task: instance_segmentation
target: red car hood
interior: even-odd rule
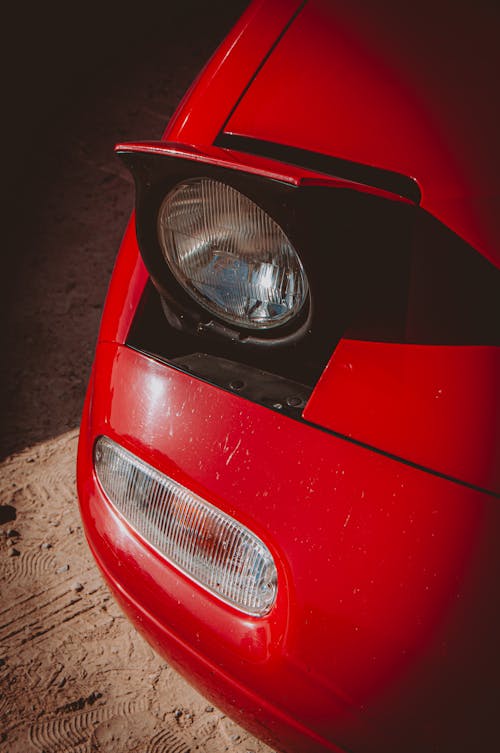
[[[254,78],[226,125],[225,132],[300,148],[393,171],[415,178],[422,190],[422,206],[495,263],[500,266],[500,222],[498,134],[497,76],[500,69],[497,12],[489,2],[467,7],[453,2],[421,2],[414,6],[392,0],[375,3],[345,2],[341,0],[308,0]]]

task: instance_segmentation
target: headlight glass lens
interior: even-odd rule
[[[158,237],[166,261],[177,280],[202,306],[226,322],[253,329],[271,328],[285,324],[300,312],[308,296],[308,282],[300,260],[290,241],[276,222],[250,199],[230,186],[208,178],[187,180],[175,187],[164,199],[158,215]]]

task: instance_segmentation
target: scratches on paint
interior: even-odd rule
[[[226,461],[226,466],[228,466],[241,444],[241,438],[240,438],[237,443],[236,445],[229,455]]]

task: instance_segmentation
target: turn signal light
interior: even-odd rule
[[[271,554],[265,544],[253,533],[239,522],[103,435],[96,441],[94,449],[94,463],[97,477],[104,492],[111,503],[137,533],[173,565],[190,578],[225,602],[250,615],[262,616],[269,612],[275,600],[277,588],[277,571]]]

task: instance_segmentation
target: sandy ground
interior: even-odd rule
[[[102,33],[99,63],[92,75],[71,76],[70,87],[50,94],[55,111],[35,114],[28,107],[36,83],[46,89],[51,83],[41,60],[27,60],[28,78],[18,92],[32,121],[33,140],[16,156],[20,187],[5,229],[2,273],[0,347],[1,404],[0,467],[0,751],[7,753],[87,753],[91,751],[153,753],[268,751],[195,692],[149,648],[128,623],[110,597],[88,551],[80,525],[75,494],[75,455],[79,420],[104,298],[119,242],[133,203],[133,184],[111,151],[116,141],[158,138],[184,91],[245,4],[244,0],[225,5],[219,2],[223,17],[208,17],[191,13],[192,0],[169,25],[167,12],[158,33],[132,47],[111,36],[104,51]],[[54,65],[59,64],[58,34],[47,41],[50,23],[37,31],[45,49],[52,40]],[[91,65],[92,39],[80,41]]]
[[[269,748],[261,744],[206,701],[159,658],[129,624],[109,594],[90,555],[81,528],[75,496],[75,461],[77,430],[72,430],[55,439],[38,445],[4,461],[0,468],[0,509],[4,522],[0,527],[0,685],[0,750],[12,753],[90,753],[98,750],[107,753],[176,753],[269,752]]]

